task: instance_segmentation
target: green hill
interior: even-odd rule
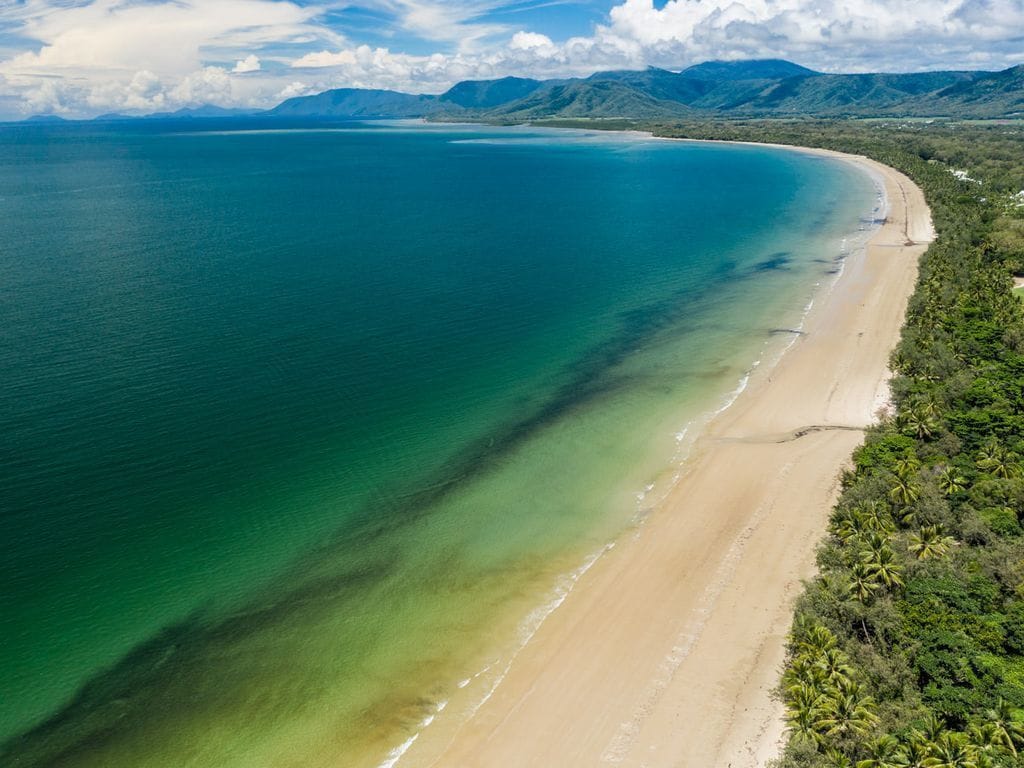
[[[528,96],[543,85],[542,81],[513,77],[507,77],[498,80],[482,81],[464,81],[457,84],[439,97],[440,101],[470,109],[484,109],[496,107]]]
[[[678,102],[682,104],[691,105],[715,89],[715,82],[690,78],[683,73],[675,73],[665,70],[651,67],[640,71],[612,71],[596,73],[582,82],[593,83],[614,82],[630,87],[654,99]]]
[[[578,118],[643,117],[676,117],[693,116],[693,111],[679,101],[655,96],[633,85],[613,80],[574,81],[543,87],[524,99],[512,102],[479,114],[487,118],[507,120],[524,120],[544,118],[553,116]]]
[[[289,99],[267,112],[267,116],[282,117],[346,118],[355,117],[377,117],[398,118],[421,117],[441,111],[437,96],[410,95],[396,91],[342,88],[327,91],[319,94]]]
[[[680,73],[690,79],[712,81],[782,79],[790,77],[815,75],[819,73],[797,64],[779,59],[731,61],[711,61],[689,67]]]
[[[925,106],[945,114],[957,114],[966,109],[974,112],[995,114],[1008,117],[1024,115],[1024,65],[1019,65],[1009,69],[993,73],[987,73],[968,81],[957,83],[930,95]]]
[[[916,74],[892,74],[818,75],[793,77],[770,82],[749,99],[724,105],[725,110],[755,115],[780,115],[805,114],[826,116],[857,115],[918,114],[922,106],[927,113],[927,97],[920,105],[918,97],[969,80],[973,73],[953,72],[935,72]]]

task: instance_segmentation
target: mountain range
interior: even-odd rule
[[[943,71],[896,74],[825,74],[781,59],[707,62],[676,72],[656,68],[600,72],[585,78],[544,80],[510,77],[492,80],[462,81],[440,95],[417,95],[387,90],[340,88],[313,95],[290,98],[266,112],[228,109],[207,105],[144,116],[164,119],[254,117],[308,119],[393,118],[425,117],[510,122],[556,118],[615,118],[660,119],[712,117],[864,117],[1005,118],[1024,117],[1024,64],[1000,71]],[[100,120],[136,119],[113,113],[96,118]],[[47,120],[51,116],[35,116],[35,120]]]
[[[444,116],[505,121],[569,117],[690,118],[704,116],[761,117],[817,116],[822,117],[930,117],[993,118],[1024,117],[1024,64],[998,72],[950,71],[898,74],[824,74],[781,59],[727,62],[705,62],[677,73],[661,69],[599,72],[589,77],[542,81],[512,77],[487,81],[463,81],[439,96],[410,95],[393,91],[342,89],[287,100],[267,113],[274,116],[305,117],[417,117]]]

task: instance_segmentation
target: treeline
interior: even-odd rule
[[[1024,212],[1015,196],[1024,186],[1024,132],[1017,126],[767,122],[723,124],[705,123],[654,126],[661,136],[759,141],[823,147],[870,156],[907,174],[924,190],[939,236],[924,256],[900,343],[892,356],[894,413],[870,431],[843,478],[842,491],[818,556],[819,572],[798,602],[780,693],[786,705],[789,737],[781,768],[848,766],[859,768],[1024,766],[1024,304],[1013,295],[1011,276],[1024,266]]]

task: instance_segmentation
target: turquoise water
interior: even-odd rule
[[[455,685],[506,652],[524,618],[586,557],[632,522],[647,486],[668,483],[679,455],[678,434],[699,414],[717,406],[781,329],[796,325],[815,285],[834,274],[843,237],[864,227],[877,200],[871,180],[840,162],[784,151],[546,130],[366,123],[321,130],[231,130],[231,125],[153,123],[109,128],[85,125],[0,128],[0,569],[0,757],[16,765],[141,766],[376,765]]]

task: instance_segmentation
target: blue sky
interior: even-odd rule
[[[918,71],[928,69],[998,69],[1024,62],[1024,0],[593,0],[174,0],[0,0],[0,119],[48,112],[74,117],[110,112],[144,113],[200,104],[266,107],[288,97],[336,87],[377,87],[429,93],[441,92],[459,80],[514,75],[542,77],[586,76],[599,69],[658,67],[678,69],[704,60],[781,57],[824,71]]]

